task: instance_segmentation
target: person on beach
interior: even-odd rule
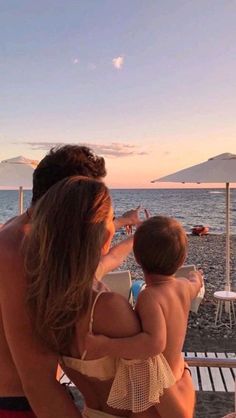
[[[108,253],[114,232],[113,213],[108,189],[101,181],[77,176],[65,179],[51,187],[35,206],[32,215],[31,228],[25,240],[25,248],[26,254],[25,263],[28,281],[27,300],[33,328],[37,331],[37,336],[52,352],[56,353],[63,369],[84,396],[86,405],[83,415],[88,418],[122,416],[129,416],[131,412],[122,406],[119,410],[108,406],[107,399],[119,362],[110,356],[98,358],[85,353],[85,340],[88,330],[115,338],[132,336],[140,332],[139,320],[129,304],[121,295],[110,292],[106,289],[98,290],[94,284],[96,273],[101,257]],[[160,355],[158,361],[158,370],[150,368],[149,360],[140,360],[129,367],[134,379],[134,387],[139,386],[139,390],[128,392],[135,404],[141,403],[147,417],[158,416],[156,412],[148,407],[154,404],[150,399],[157,390],[162,390],[174,384],[173,375],[164,357]],[[128,379],[124,374],[119,383],[125,386]],[[146,372],[146,379],[141,375],[139,371]],[[115,395],[120,398],[119,389]]]
[[[182,353],[191,301],[196,297],[202,285],[202,275],[198,272],[191,272],[188,279],[180,278],[176,279],[174,275],[179,267],[181,267],[186,257],[187,239],[185,232],[180,224],[174,219],[162,216],[155,216],[144,221],[135,232],[133,249],[136,260],[143,270],[146,286],[139,294],[135,308],[137,314],[141,322],[142,332],[132,337],[117,339],[112,339],[102,335],[86,335],[86,350],[91,355],[107,355],[115,357],[122,357],[128,359],[144,359],[149,357],[150,363],[156,365],[156,357],[162,353],[170,366],[177,381],[181,378],[184,368],[191,373],[184,361]],[[165,393],[156,407],[162,418],[171,417],[180,418],[187,416],[193,418],[194,390],[191,380],[188,386],[182,386],[182,394],[178,398],[178,405],[176,405],[176,399],[171,397],[170,392]],[[108,405],[119,408],[120,403],[114,395],[121,385],[122,376],[124,372],[122,363],[117,372],[108,401]],[[125,398],[128,391],[129,385],[122,390]],[[127,396],[127,409],[130,404],[129,396]],[[159,393],[155,400],[159,402]],[[158,362],[156,368],[158,369]]]
[[[39,164],[34,172],[32,206],[23,214],[7,222],[0,230],[0,368],[1,372],[0,381],[0,417],[18,418],[29,417],[34,417],[33,409],[38,418],[79,418],[80,414],[65,390],[56,380],[56,374],[58,358],[53,352],[45,348],[35,335],[34,327],[32,328],[25,302],[26,286],[26,281],[24,263],[24,254],[22,243],[30,228],[31,217],[36,203],[51,186],[63,178],[77,174],[88,176],[98,179],[103,178],[106,174],[104,158],[96,156],[88,147],[73,145],[67,145],[50,151]],[[125,240],[118,246],[111,249],[110,256],[102,259],[102,267],[100,266],[100,275],[104,275],[108,269],[115,268],[132,249],[132,238]],[[135,224],[138,219],[138,210],[132,210],[115,220],[117,227]],[[77,210],[76,205],[73,210]]]

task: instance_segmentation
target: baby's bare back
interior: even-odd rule
[[[182,376],[184,364],[183,360],[182,351],[186,333],[188,317],[191,301],[188,283],[188,279],[176,279],[174,278],[162,284],[148,286],[144,291],[147,295],[149,302],[149,312],[153,310],[153,314],[149,316],[149,321],[155,321],[156,314],[160,316],[160,312],[163,317],[160,321],[160,325],[158,330],[158,334],[162,333],[165,340],[165,346],[163,353],[171,368],[177,380]]]

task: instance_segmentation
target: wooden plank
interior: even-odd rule
[[[219,368],[215,367],[211,367],[210,369],[210,373],[212,377],[214,388],[215,391],[221,391],[225,392],[225,387],[223,382],[221,373]],[[208,358],[216,358],[216,354],[212,352],[208,352],[206,353]]]
[[[192,375],[193,382],[195,389],[195,390],[199,390],[199,385],[197,372],[197,368],[195,367],[190,367],[190,368]],[[185,353],[186,357],[191,356],[195,356],[195,353],[193,352],[187,352],[189,353]]]
[[[186,361],[188,361],[189,366],[194,367],[210,367],[227,368],[229,369],[236,368],[236,358],[215,358],[201,357],[203,358],[197,357],[191,357],[189,356]]]
[[[236,368],[229,368],[228,366],[220,368],[216,366],[214,367],[191,367],[193,380],[196,390],[205,390],[226,391],[234,392],[234,384],[236,384]],[[198,358],[204,358],[232,359],[236,359],[236,353],[227,353],[226,355],[223,353],[212,353],[214,352],[202,353],[187,352],[183,354],[187,357],[194,357],[197,355]],[[212,383],[213,380],[213,387],[209,389],[209,381]],[[200,378],[202,380],[199,382]]]
[[[236,359],[236,353],[226,353],[227,358],[231,358]],[[235,381],[236,379],[236,368],[233,368],[231,369],[234,375]]]
[[[201,381],[202,390],[205,391],[213,391],[213,387],[212,386],[210,377],[208,368],[206,367],[199,367],[199,369]],[[197,352],[197,357],[205,357],[205,353],[199,352]]]
[[[230,369],[225,368],[221,368],[222,375],[223,375],[227,391],[230,392],[234,392],[235,388],[234,380],[231,372]],[[226,357],[225,353],[216,353],[217,357],[220,358],[226,358]]]

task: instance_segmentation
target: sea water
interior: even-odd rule
[[[188,233],[193,225],[200,224],[208,225],[210,229],[210,233],[225,233],[226,208],[225,189],[112,189],[111,194],[116,216],[120,215],[126,211],[139,205],[143,208],[149,209],[150,215],[157,215],[159,214],[174,217],[180,221]],[[0,191],[0,224],[18,214],[18,191],[4,191]],[[231,189],[231,209],[230,213],[231,233],[236,234],[236,189]],[[31,195],[31,191],[24,191],[24,208],[30,206]]]

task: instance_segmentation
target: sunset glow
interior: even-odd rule
[[[150,1],[129,0],[89,2],[85,0],[61,2],[55,0],[34,2],[12,0],[1,5],[0,28],[2,42],[0,74],[1,108],[0,139],[1,143],[0,160],[21,155],[34,159],[41,159],[52,146],[64,143],[85,143],[106,159],[108,175],[106,181],[111,188],[134,188],[183,187],[176,184],[151,184],[151,180],[204,161],[211,157],[225,152],[236,153],[236,125],[235,120],[236,98],[236,62],[235,58],[236,20],[236,3],[232,1],[213,2],[209,0],[190,2],[180,0]],[[186,185],[184,187],[200,187],[196,185]]]

